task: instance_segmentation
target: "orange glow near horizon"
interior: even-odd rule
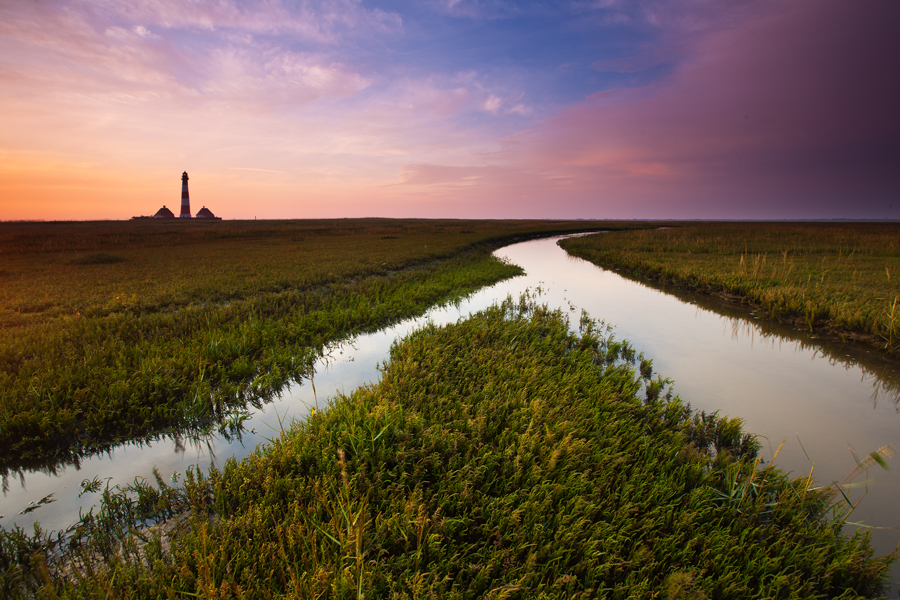
[[[85,0],[44,3],[8,0],[0,12],[0,220],[69,220],[124,219],[180,204],[180,172],[189,172],[192,210],[205,206],[225,219],[376,216],[494,218],[900,218],[900,118],[899,55],[893,51],[893,24],[900,15],[900,4],[875,1],[851,6],[839,0],[738,3],[727,7],[656,0],[645,5],[614,2],[595,7],[556,7],[460,2],[387,9],[360,3],[340,4],[341,19],[334,20],[335,0],[311,0],[302,12],[280,0],[267,3],[201,0],[186,5],[170,0],[144,5],[112,0],[99,6]]]

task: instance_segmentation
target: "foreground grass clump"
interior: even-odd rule
[[[318,221],[182,223],[133,222],[0,224],[0,255],[3,259],[0,292],[0,470],[67,462],[127,439],[141,439],[175,428],[203,429],[224,422],[248,401],[263,400],[289,381],[303,377],[324,345],[362,331],[373,330],[521,271],[490,258],[490,250],[505,241],[585,228],[582,222],[442,221],[363,219]]]
[[[900,225],[893,223],[683,223],[656,230],[633,231],[565,240],[559,244],[569,253],[604,267],[621,270],[640,279],[649,279],[744,301],[761,308],[772,318],[796,323],[811,330],[821,330],[868,342],[896,355],[900,352]]]
[[[188,524],[166,553],[158,536],[147,534],[146,548],[114,552],[104,539],[94,545],[105,559],[62,578],[54,564],[44,569],[47,542],[18,532],[4,533],[5,591],[27,595],[28,587],[48,597],[107,597],[334,598],[745,598],[873,597],[894,557],[873,558],[866,533],[841,536],[842,518],[828,491],[811,487],[809,479],[790,479],[773,467],[759,468],[756,442],[741,431],[740,420],[694,413],[677,399],[661,396],[664,382],[652,379],[651,364],[584,318],[580,337],[569,333],[564,315],[523,302],[507,302],[455,326],[425,328],[394,347],[380,383],[335,399],[327,412],[313,415],[246,459],[201,478],[192,477],[173,503],[191,507]],[[172,491],[142,492],[146,507]],[[80,548],[91,548],[90,536],[80,538]]]

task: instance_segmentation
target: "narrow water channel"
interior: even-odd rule
[[[53,472],[23,471],[5,481],[0,506],[0,524],[9,529],[15,524],[28,529],[38,520],[45,531],[64,529],[96,500],[95,494],[78,498],[82,480],[97,477],[124,485],[138,476],[149,477],[155,465],[164,479],[182,473],[191,465],[222,465],[231,455],[239,459],[278,434],[283,423],[304,418],[317,402],[321,408],[336,391],[347,393],[378,378],[377,366],[387,358],[391,343],[429,320],[436,323],[451,323],[508,296],[518,297],[524,290],[540,290],[540,301],[570,312],[576,325],[582,309],[614,326],[615,336],[627,339],[654,362],[654,372],[674,380],[673,390],[696,409],[742,417],[746,430],[762,437],[764,459],[769,461],[782,440],[786,440],[775,464],[797,476],[812,473],[821,485],[842,481],[857,466],[850,448],[861,458],[890,443],[900,450],[900,362],[883,359],[876,352],[819,339],[789,327],[756,321],[752,315],[706,297],[671,293],[643,285],[569,255],[556,245],[557,237],[510,245],[494,254],[523,267],[527,274],[482,290],[456,305],[434,308],[425,316],[361,337],[336,349],[316,366],[315,394],[309,384],[290,387],[282,396],[253,413],[240,440],[215,435],[201,440],[167,438],[144,445],[128,444]],[[896,473],[876,467],[854,479],[869,484],[852,489],[851,500],[862,500],[848,520],[871,526],[877,554],[884,554],[900,544],[900,512],[895,509],[900,483]],[[51,493],[53,501],[23,515],[18,513]],[[897,470],[900,454],[888,463]],[[894,567],[894,582],[899,580],[900,569]]]

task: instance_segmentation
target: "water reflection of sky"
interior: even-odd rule
[[[697,409],[742,417],[746,430],[765,437],[763,456],[768,459],[784,438],[786,442],[776,461],[782,469],[804,476],[815,462],[814,476],[823,484],[842,480],[857,466],[848,446],[852,446],[861,457],[889,443],[900,447],[898,400],[900,373],[897,362],[883,359],[877,352],[812,338],[806,333],[781,325],[755,322],[750,314],[729,309],[730,315],[714,312],[690,302],[716,303],[697,297],[686,297],[687,302],[577,259],[555,260],[550,252],[541,252],[536,245],[505,249],[514,263],[528,265],[529,276],[539,278],[549,290],[544,299],[557,303],[560,293],[571,303],[614,325],[617,336],[628,339],[654,361],[655,371],[674,380],[674,391]],[[849,520],[887,528],[872,531],[879,553],[889,552],[900,542],[900,516],[894,508],[900,487],[899,478],[877,467],[868,475],[879,478]],[[858,500],[866,491],[857,488],[850,496]]]
[[[891,442],[900,447],[897,391],[900,387],[900,371],[897,364],[861,349],[825,343],[781,325],[753,321],[750,315],[704,297],[683,295],[683,300],[566,255],[552,240],[537,240],[503,248],[496,253],[525,268],[528,274],[478,292],[462,303],[432,310],[426,316],[362,337],[333,350],[330,356],[319,363],[315,377],[316,398],[310,385],[293,385],[282,396],[254,413],[241,440],[229,442],[218,435],[197,443],[167,439],[140,446],[125,445],[103,455],[83,460],[78,468],[65,466],[58,475],[28,472],[7,481],[8,489],[0,502],[1,523],[8,528],[14,523],[27,527],[38,519],[46,531],[65,527],[96,498],[76,498],[82,479],[113,477],[113,483],[127,483],[137,475],[149,477],[155,465],[165,479],[193,464],[221,466],[232,455],[239,459],[278,434],[282,423],[304,418],[317,401],[321,407],[336,392],[347,393],[378,378],[378,367],[387,357],[391,342],[429,320],[441,324],[455,321],[510,295],[516,298],[523,290],[541,288],[540,301],[570,312],[576,325],[581,309],[613,325],[616,337],[625,338],[654,361],[655,372],[674,380],[674,391],[696,408],[743,418],[747,430],[763,437],[765,459],[786,438],[777,465],[798,475],[808,473],[814,461],[816,478],[823,483],[842,480],[856,465],[847,445],[852,446],[861,457]],[[879,555],[893,549],[900,539],[900,516],[894,508],[900,487],[900,479],[889,473],[874,484],[850,520],[893,529],[876,529],[873,536]],[[17,515],[19,510],[53,492],[58,501],[26,515]],[[869,476],[886,475],[878,467]],[[854,490],[853,498],[860,498],[864,490]]]

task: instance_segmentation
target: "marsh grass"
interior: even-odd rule
[[[563,240],[560,245],[568,252],[603,267],[616,269],[640,279],[654,280],[749,303],[769,318],[794,323],[812,332],[825,332],[868,342],[894,355],[900,354],[900,280],[894,274],[900,272],[900,224],[887,223],[680,223],[664,229],[623,232]]]
[[[327,344],[357,333],[374,330],[521,271],[491,258],[490,250],[505,241],[585,228],[581,222],[360,220],[188,223],[123,222],[81,223],[0,223],[0,249],[5,271],[0,289],[0,472],[23,465],[52,467],[127,440],[150,440],[160,433],[183,429],[202,431],[233,418],[247,402],[270,398],[291,381],[298,381]]]
[[[651,598],[857,598],[878,596],[892,557],[873,558],[867,533],[841,534],[846,509],[832,490],[816,488],[810,478],[791,479],[774,467],[759,465],[757,441],[742,431],[740,419],[693,412],[660,381],[658,393],[642,394],[652,377],[650,366],[627,342],[613,339],[606,328],[584,316],[579,336],[570,333],[566,315],[526,302],[509,300],[455,325],[425,327],[394,346],[379,383],[333,399],[328,409],[296,423],[266,447],[203,476],[189,471],[182,487],[142,485],[106,495],[100,511],[74,536],[80,543],[51,544],[52,536],[15,531],[2,533],[3,587],[7,597],[408,598]],[[187,511],[186,526],[166,550],[161,536],[140,527],[166,512]],[[149,541],[136,550],[136,531]],[[102,483],[85,483],[97,492]]]

